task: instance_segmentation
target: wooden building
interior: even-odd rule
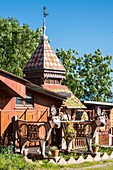
[[[64,67],[52,49],[48,41],[48,37],[46,35],[46,8],[44,8],[44,14],[43,31],[42,35],[40,38],[40,42],[38,46],[32,55],[30,59],[24,68],[23,71],[25,77],[23,77],[34,84],[38,85],[44,89],[48,90],[55,93],[63,95],[67,98],[65,102],[65,111],[72,117],[74,113],[76,116],[75,115],[74,119],[78,119],[77,115],[78,115],[82,115],[81,116],[79,116],[80,119],[83,114],[85,109],[86,111],[87,119],[92,119],[93,121],[93,117],[96,113],[98,104],[93,104],[93,102],[88,104],[89,103],[81,102],[70,90],[67,86],[61,84],[63,79],[65,78],[65,69]],[[106,103],[102,103],[104,104],[100,104],[101,108],[101,110],[105,108],[106,108],[107,116],[108,118],[106,119],[107,123],[106,127],[104,127],[108,130],[106,132],[108,137],[107,138],[107,142],[104,142],[104,144],[110,144],[109,135],[109,131],[111,128],[110,120],[112,116],[112,103],[108,104]],[[61,112],[60,108],[59,110],[59,114]],[[101,137],[103,135],[100,135],[100,139]]]
[[[9,144],[9,143],[12,139],[12,119],[14,116],[18,116],[19,120],[20,119],[31,121],[47,121],[47,117],[49,116],[50,112],[50,107],[54,104],[58,110],[63,104],[63,100],[64,102],[66,98],[60,94],[56,93],[43,89],[43,88],[31,83],[27,80],[14,75],[5,71],[1,70],[0,71],[0,135],[1,139],[5,137],[4,142],[5,144]]]
[[[25,77],[21,78],[17,76],[2,70],[0,70],[0,136],[2,144],[8,145],[11,141],[16,142],[13,140],[19,140],[14,137],[14,128],[16,128],[12,121],[13,117],[16,116],[20,119],[25,121],[43,122],[47,122],[47,120],[50,115],[50,108],[54,105],[57,110],[57,114],[60,114],[62,107],[66,108],[66,112],[67,112],[71,115],[72,109],[80,109],[82,110],[86,108],[84,104],[82,104],[78,98],[65,86],[60,84],[65,76],[65,70],[63,66],[52,49],[45,34],[45,30],[46,28],[45,23],[45,19],[46,15],[44,14],[43,33],[40,39],[40,42],[38,46],[23,70]],[[55,142],[58,142],[58,135],[57,138]],[[43,131],[40,133],[44,133]]]

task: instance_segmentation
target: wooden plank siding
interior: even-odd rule
[[[11,139],[13,135],[12,118],[16,115],[19,119],[31,121],[43,121],[47,122],[47,117],[49,116],[50,112],[50,108],[53,104],[54,105],[59,109],[60,108],[65,97],[63,97],[59,95],[52,92],[49,93],[49,91],[42,88],[33,84],[26,80],[11,74],[4,71],[0,70],[0,138],[3,138],[4,136],[4,142],[7,146],[9,143],[12,139]],[[25,102],[20,105],[16,104],[16,97],[21,97],[22,95],[22,100],[25,101],[26,99],[27,92],[32,94],[33,100],[33,101],[32,105],[29,105],[25,104]]]
[[[0,136],[1,138],[4,137],[4,141],[3,139],[5,145],[8,145],[11,140],[12,134],[13,134],[12,123],[12,118],[15,116],[17,116],[19,119],[31,121],[43,121],[47,122],[47,117],[49,116],[50,112],[50,108],[52,105],[56,105],[57,108],[60,108],[62,101],[54,98],[50,96],[36,92],[31,91],[29,91],[33,93],[33,106],[20,106],[16,105],[16,97],[11,98],[11,97],[4,93],[4,91],[0,91],[0,95],[2,99],[1,100],[2,106],[1,104],[2,109],[0,111]]]
[[[110,126],[113,127],[113,109],[111,109],[110,114]]]

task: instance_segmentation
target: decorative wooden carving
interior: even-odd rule
[[[39,142],[40,150],[41,150],[41,154],[44,158],[45,154],[45,145],[49,138],[51,134],[52,129],[55,128],[56,128],[56,126],[52,119],[52,117],[48,117],[48,121],[46,122],[35,122],[31,121],[33,122],[22,120],[17,120],[13,122],[13,126],[14,136],[13,142],[15,146],[17,145],[16,140],[17,139],[18,139],[18,143],[20,150],[20,151],[22,154],[25,146],[28,141],[31,142]]]
[[[92,140],[95,136],[97,128],[98,127],[104,126],[106,124],[105,119],[105,115],[99,114],[101,115],[96,115],[98,116],[94,117],[94,120],[88,120],[84,121],[86,120],[82,121],[84,120],[75,121],[71,121],[73,123],[73,127],[76,131],[76,139],[86,139],[86,143],[88,148],[88,151],[92,151],[91,145],[92,141]],[[69,123],[70,121],[61,121],[62,123],[63,131],[65,131],[66,127]],[[68,144],[69,146],[69,142],[65,142]],[[67,147],[68,149],[68,146]]]

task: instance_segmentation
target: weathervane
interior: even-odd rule
[[[44,15],[43,24],[43,35],[45,35],[46,27],[46,19],[47,15],[50,15],[46,13],[46,7],[44,7],[43,10],[43,17]]]

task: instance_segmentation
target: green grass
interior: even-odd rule
[[[90,166],[100,164],[100,165],[104,164],[103,165],[108,162],[112,162],[112,165],[109,165],[109,167],[106,169],[109,170],[111,169],[107,169],[110,167],[110,168],[113,167],[113,160],[102,161],[96,162],[87,162],[80,164],[72,164],[64,165],[52,164],[47,161],[49,160],[45,160],[41,161],[44,162],[41,164],[39,163],[40,161],[35,161],[32,163],[26,162],[23,156],[21,155],[14,154],[10,155],[4,154],[0,154],[0,170],[44,170],[48,169],[46,170],[51,170],[68,169],[73,168],[73,169],[77,168],[81,168]],[[93,170],[92,167],[91,169]]]
[[[27,163],[23,157],[23,156],[15,154],[10,156],[11,155],[1,154],[0,155],[0,170],[25,170],[23,169],[28,170],[32,170],[30,169],[34,170],[38,168],[34,168],[37,167],[29,163]]]
[[[39,167],[45,169],[50,170],[54,170],[52,169],[57,170],[61,169],[59,170],[64,169],[62,170],[66,169],[64,170],[68,169],[68,170],[72,168],[73,169],[87,168],[85,169],[89,168],[88,169],[90,168],[90,170],[93,170],[92,166],[101,165],[102,165],[102,169],[104,170],[103,166],[104,168],[104,164],[105,166],[107,162],[108,163],[110,161],[99,161],[97,162],[87,162],[79,164],[75,164],[61,165],[57,165],[49,163],[44,164]],[[110,160],[111,163],[112,161],[112,165],[109,165],[109,167],[107,165],[107,168],[109,168],[110,166],[110,168],[113,167],[113,161]],[[106,169],[108,170],[112,170],[112,169]],[[91,165],[91,169],[90,167]],[[100,168],[98,169],[100,170]]]
[[[36,160],[32,163],[26,162],[24,157],[21,155],[17,154],[13,154],[13,153],[10,148],[4,148],[1,150],[0,159],[0,170],[54,170],[63,170],[74,168],[73,169],[81,168],[85,168],[89,170],[100,170],[100,167],[93,168],[92,166],[90,169],[90,166],[101,165],[102,170],[112,170],[113,168],[113,160],[100,161],[96,162],[97,161],[91,162],[86,162],[79,164],[71,164],[65,165],[51,164],[47,159],[40,161],[41,160]],[[76,159],[81,155],[77,153],[60,153],[60,156],[64,158],[66,161],[69,160],[70,157],[74,157],[72,158]],[[100,147],[99,151],[102,153],[107,152],[105,153],[110,154],[113,150],[113,148],[106,148]],[[112,163],[107,166],[103,166],[107,163],[109,163],[110,162]],[[83,153],[82,156],[84,157]],[[40,163],[41,162],[43,163]]]
[[[92,163],[92,165],[85,168],[84,170],[86,169],[87,170],[101,170],[99,169],[106,170],[113,170],[113,160],[112,162],[110,160],[104,161],[103,161],[98,164],[98,161],[95,165],[94,167]]]

